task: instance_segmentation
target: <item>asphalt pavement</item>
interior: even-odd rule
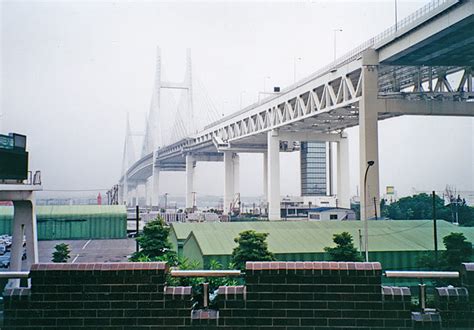
[[[129,256],[135,251],[136,244],[133,238],[127,239],[115,239],[93,240],[65,240],[43,241],[38,241],[39,259],[40,262],[51,262],[53,252],[56,245],[61,243],[65,243],[69,245],[71,251],[70,256],[69,263],[102,262],[123,262],[127,261]]]

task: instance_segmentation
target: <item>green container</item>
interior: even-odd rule
[[[121,205],[76,205],[72,206],[36,206],[38,240],[77,239],[103,239],[126,238],[127,215],[125,207]],[[11,234],[12,230],[13,207],[0,207],[0,234]]]

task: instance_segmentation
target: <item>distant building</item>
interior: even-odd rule
[[[317,208],[308,210],[308,219],[311,220],[356,220],[355,212],[351,209],[342,208],[326,207],[321,207]]]
[[[327,179],[326,156],[326,142],[301,142],[300,156],[301,176],[301,196],[323,196],[327,194]]]

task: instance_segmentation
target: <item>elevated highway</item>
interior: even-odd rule
[[[326,141],[337,145],[338,160],[337,169],[338,182],[337,195],[341,206],[349,206],[349,193],[348,148],[344,129],[360,125],[361,218],[372,217],[377,210],[366,201],[379,197],[378,138],[378,121],[403,115],[474,116],[474,91],[473,86],[474,46],[474,1],[450,0],[441,0],[431,2],[397,24],[359,46],[327,66],[277,93],[207,126],[202,130],[168,145],[163,145],[146,154],[126,171],[120,181],[125,201],[130,188],[152,178],[151,204],[157,204],[159,173],[163,171],[187,171],[187,207],[192,207],[193,174],[197,161],[225,161],[224,207],[227,212],[234,195],[238,190],[238,152],[258,152],[264,154],[264,177],[265,193],[269,206],[269,218],[277,221],[280,217],[279,152],[290,149],[294,142],[307,141]],[[375,161],[367,176],[367,181],[363,183],[368,161]]]

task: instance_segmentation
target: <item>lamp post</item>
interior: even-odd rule
[[[240,96],[240,109],[242,109],[242,104],[243,96],[246,92],[245,91],[241,91]]]
[[[264,79],[264,84],[263,88],[264,87],[263,91],[265,94],[266,90],[266,80],[272,78],[269,76],[265,76]]]
[[[368,221],[367,212],[364,211],[365,215],[364,224],[364,241],[365,257],[365,261],[368,262],[369,261],[368,254]],[[364,181],[364,209],[368,203],[367,196],[367,175],[370,167],[374,165],[375,161],[368,161],[367,163],[367,167],[365,172]]]
[[[333,43],[334,48],[333,52],[334,60],[335,62],[336,58],[336,36],[337,32],[342,32],[343,30],[339,28],[340,29],[333,29],[334,37],[334,41],[333,39],[334,45]]]
[[[394,5],[395,21],[395,31],[399,30],[398,29],[398,15],[397,0],[394,1]]]
[[[301,61],[303,59],[300,57],[294,57],[294,83],[296,82],[297,74],[296,76],[297,61]]]
[[[164,194],[165,202],[165,213],[167,209],[167,199],[168,193],[166,193]]]

